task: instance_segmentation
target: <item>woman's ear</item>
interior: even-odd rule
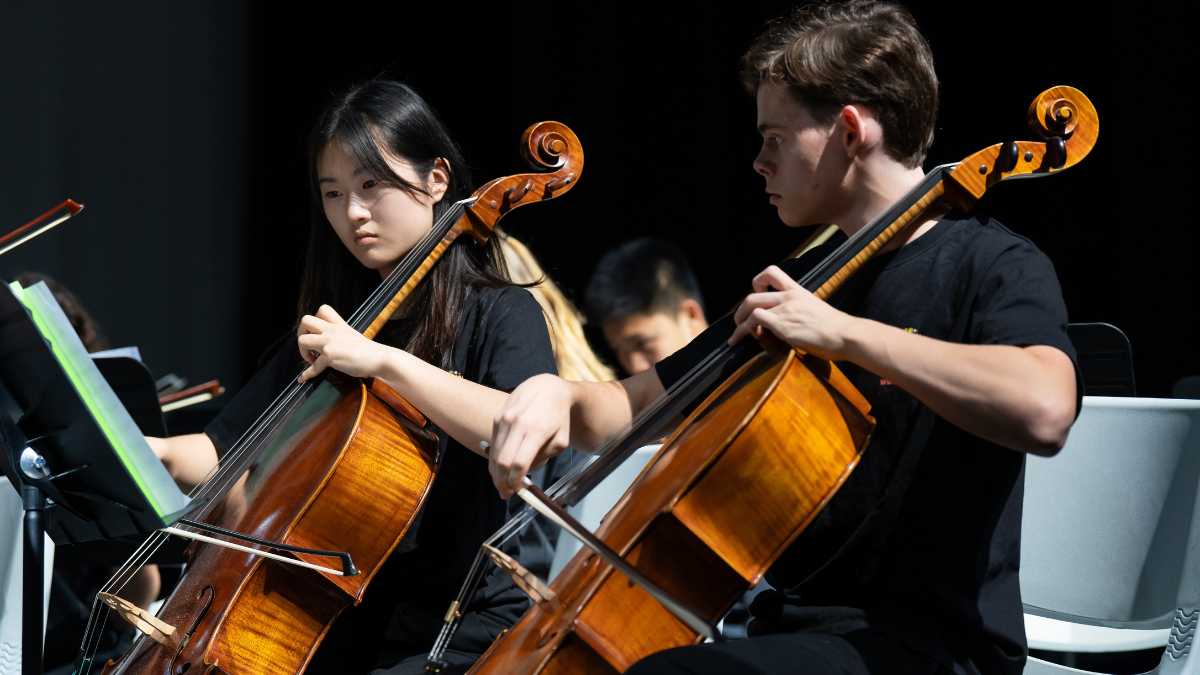
[[[448,189],[451,175],[448,162],[444,158],[438,157],[435,161],[428,178],[428,192],[434,204],[440,202]]]

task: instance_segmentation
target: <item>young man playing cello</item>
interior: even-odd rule
[[[858,467],[834,500],[776,563],[768,576],[778,590],[755,602],[751,638],[658,652],[632,667],[633,673],[1021,673],[1026,655],[1018,572],[1024,452],[1050,455],[1062,447],[1077,411],[1080,388],[1073,350],[1065,334],[1066,312],[1052,264],[1034,245],[991,219],[950,215],[916,225],[867,264],[826,304],[792,281],[831,250],[829,245],[759,274],[738,310],[652,369],[618,382],[583,383],[540,374],[513,391],[495,422],[490,455],[492,476],[502,496],[512,495],[529,469],[566,446],[595,448],[628,426],[632,418],[715,347],[766,331],[795,348],[835,361],[870,402],[878,427]],[[854,3],[808,6],[768,27],[744,57],[746,86],[755,94],[762,146],[754,164],[783,223],[795,227],[836,222],[847,235],[857,232],[923,179],[921,164],[932,141],[938,86],[930,50],[907,11],[888,4]]]

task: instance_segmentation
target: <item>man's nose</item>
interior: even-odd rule
[[[634,352],[627,356],[625,367],[631,375],[639,373],[647,370],[654,364],[644,352]]]
[[[755,158],[752,165],[754,171],[764,177],[769,177],[771,172],[771,167],[769,163],[763,159],[761,151]]]

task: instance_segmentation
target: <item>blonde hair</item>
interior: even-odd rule
[[[541,307],[545,316],[559,375],[567,380],[586,381],[608,381],[616,379],[614,371],[600,361],[588,344],[583,332],[583,316],[545,273],[527,247],[517,239],[498,229],[495,233],[511,280],[521,284],[534,284],[529,289]]]

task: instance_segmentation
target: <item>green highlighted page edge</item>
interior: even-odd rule
[[[25,289],[15,282],[9,285],[14,294],[29,311],[35,325],[50,347],[56,360],[72,384],[88,412],[116,451],[119,460],[163,525],[169,525],[189,502],[146,442],[145,438],[95,365],[48,288],[42,282]]]

